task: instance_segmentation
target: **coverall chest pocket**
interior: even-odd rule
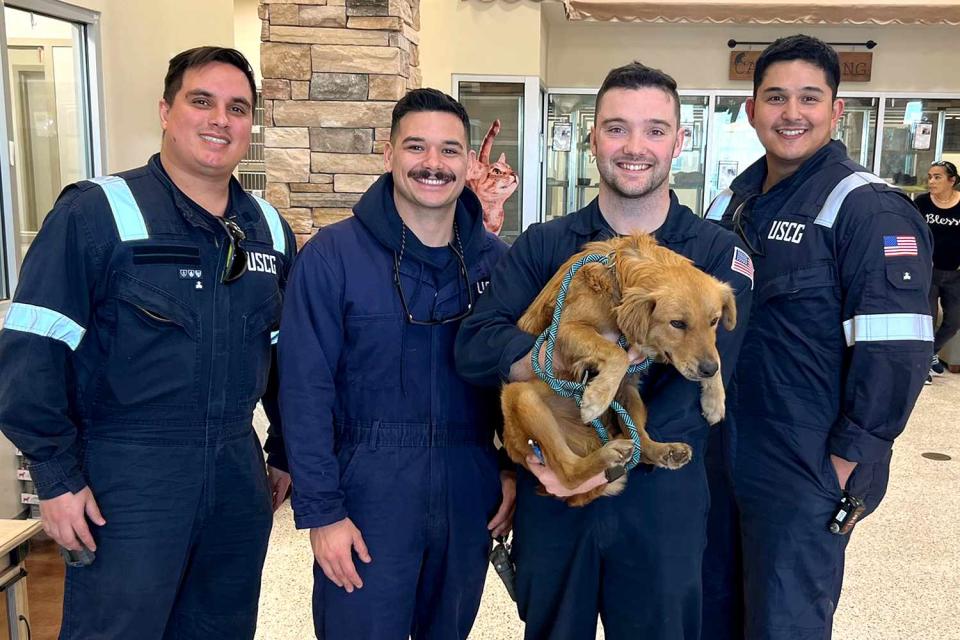
[[[104,379],[111,401],[121,406],[187,407],[196,406],[199,400],[201,329],[197,312],[185,303],[153,285],[122,272],[115,275],[113,290],[115,302],[115,329],[106,364]]]
[[[241,352],[243,356],[239,364],[239,402],[241,406],[257,402],[263,395],[266,390],[271,364],[272,333],[278,329],[282,302],[281,292],[277,290],[243,317],[243,342]]]
[[[384,390],[386,386],[399,384],[395,373],[402,368],[402,345],[404,341],[403,320],[399,314],[349,315],[345,319],[344,371],[347,382],[360,388]],[[430,354],[424,354],[424,358],[428,358]]]
[[[834,266],[829,263],[800,268],[769,280],[758,290],[753,307],[771,328],[778,330],[781,341],[793,338],[799,341],[814,342],[821,340],[826,336],[841,337],[840,310],[840,287]]]

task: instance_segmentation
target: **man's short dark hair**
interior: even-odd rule
[[[823,70],[828,85],[832,93],[832,99],[836,99],[840,78],[840,67],[839,58],[836,52],[831,46],[817,38],[802,34],[798,34],[786,37],[779,38],[762,51],[755,64],[753,80],[753,97],[756,98],[758,89],[762,83],[765,72],[772,64],[797,60],[806,62]]]
[[[598,114],[601,101],[606,92],[613,89],[629,89],[658,88],[673,98],[676,108],[676,116],[678,124],[680,120],[680,100],[677,90],[677,83],[672,77],[661,70],[649,67],[637,61],[634,61],[626,65],[611,70],[607,75],[597,94],[595,105],[595,109]]]
[[[171,58],[164,83],[163,99],[168,105],[172,105],[175,97],[182,86],[183,77],[187,70],[202,67],[212,63],[224,63],[235,67],[244,73],[249,83],[252,97],[252,107],[256,106],[256,85],[254,75],[250,64],[243,54],[236,49],[210,46],[201,46],[184,51]]]
[[[398,101],[393,110],[392,115],[390,137],[392,141],[398,129],[399,123],[403,117],[411,113],[424,112],[443,112],[452,114],[463,122],[467,146],[470,146],[470,123],[468,114],[462,104],[452,97],[438,90],[429,88],[411,90],[402,98]]]

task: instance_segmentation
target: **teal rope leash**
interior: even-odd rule
[[[590,254],[576,261],[564,276],[558,295],[550,326],[539,335],[532,350],[531,360],[534,373],[561,397],[573,398],[579,407],[582,403],[582,399],[586,384],[557,378],[554,369],[553,359],[560,319],[567,292],[574,276],[585,264],[594,263],[609,264],[609,256]],[[628,471],[640,463],[641,447],[639,435],[635,424],[626,410],[615,400],[609,405],[620,417],[630,434],[633,444],[633,453],[631,459],[625,466]],[[591,422],[602,444],[609,442],[609,434],[599,418]],[[642,362],[629,366],[627,374],[633,374],[645,371],[653,361],[650,357]],[[617,343],[626,350],[629,346],[622,334]],[[540,366],[540,355],[545,346],[544,368]]]

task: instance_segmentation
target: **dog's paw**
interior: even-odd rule
[[[624,465],[632,459],[634,448],[634,444],[632,440],[628,438],[617,438],[610,441],[602,447],[603,457],[609,468],[618,465]]]
[[[663,443],[659,445],[656,457],[650,461],[656,466],[668,469],[679,469],[688,463],[692,458],[693,454],[692,449],[689,445],[682,443]]]
[[[702,413],[709,425],[714,425],[723,420],[725,413],[725,395],[722,393],[710,393],[705,389],[701,396],[701,405]]]
[[[615,381],[611,383],[605,380],[599,378],[595,379],[586,386],[580,406],[581,418],[583,423],[588,424],[602,415],[609,407],[615,396],[619,386],[619,382]]]

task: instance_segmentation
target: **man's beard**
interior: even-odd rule
[[[662,170],[659,164],[654,164],[648,169],[644,180],[638,184],[634,183],[627,187],[620,182],[617,168],[613,162],[607,164],[598,162],[597,166],[602,182],[617,195],[622,198],[635,199],[643,197],[655,191],[668,181],[670,172],[668,165]],[[612,171],[607,171],[608,166],[612,167]]]

